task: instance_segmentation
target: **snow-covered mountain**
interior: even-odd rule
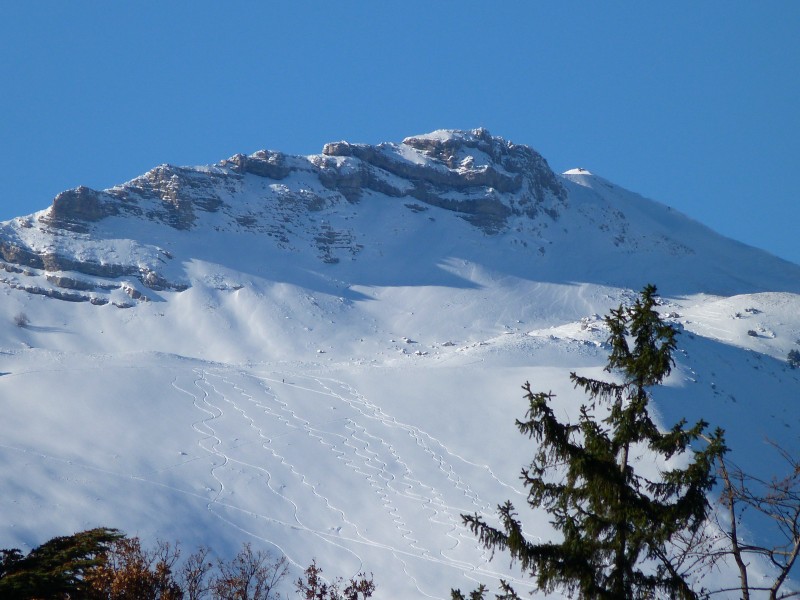
[[[381,598],[448,598],[450,586],[468,589],[503,576],[527,585],[500,555],[493,562],[461,524],[461,512],[491,513],[506,498],[525,507],[517,475],[534,451],[513,425],[525,411],[520,384],[555,392],[568,414],[583,400],[568,384],[570,370],[599,375],[606,360],[602,316],[651,281],[660,287],[666,315],[683,329],[678,367],[656,400],[665,423],[701,417],[726,429],[737,462],[762,469],[775,461],[763,439],[800,448],[800,374],[786,365],[786,354],[800,344],[800,267],[721,236],[664,205],[638,196],[580,168],[558,176],[533,149],[478,131],[439,131],[380,146],[328,143],[320,155],[294,156],[266,150],[203,167],[160,166],[129,182],[100,192],[82,187],[59,194],[48,209],[0,224],[0,408],[1,547],[29,547],[55,536],[105,524],[150,540],[161,537],[232,553],[244,540],[283,552],[299,570],[316,558],[326,572],[346,575],[373,570]],[[547,515],[524,511],[531,535],[548,535]]]

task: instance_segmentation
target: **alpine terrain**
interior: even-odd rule
[[[29,549],[52,537],[100,526],[116,527],[147,542],[178,539],[186,549],[203,544],[230,556],[244,543],[288,557],[294,580],[313,559],[331,576],[373,572],[379,598],[449,598],[451,586],[467,590],[505,578],[524,594],[532,582],[499,553],[492,559],[462,523],[461,513],[494,515],[497,504],[512,499],[531,538],[552,535],[547,513],[528,510],[519,474],[536,449],[513,424],[525,414],[522,385],[554,393],[562,415],[576,415],[585,397],[570,384],[569,372],[605,378],[608,333],[602,317],[651,282],[659,287],[662,315],[679,329],[677,363],[665,386],[654,390],[658,420],[667,428],[682,418],[724,428],[732,462],[769,477],[782,466],[768,439],[795,453],[800,446],[800,371],[787,364],[787,354],[800,345],[800,267],[719,235],[669,207],[628,191],[581,168],[555,174],[537,151],[479,131],[441,131],[376,146],[338,142],[309,157],[264,150],[200,167],[159,166],[137,178],[102,192],[83,187],[60,193],[46,210],[0,223],[0,500],[2,547]],[[737,580],[733,562],[711,571],[703,584]],[[766,528],[744,522],[745,538],[757,540],[771,535]],[[652,465],[645,452],[634,459]]]

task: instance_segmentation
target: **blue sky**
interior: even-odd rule
[[[800,206],[794,184],[800,151],[800,2],[789,0],[761,3],[732,0],[701,2],[496,2],[450,1],[312,2],[88,2],[3,3],[0,12],[0,220],[46,208],[57,192],[80,185],[101,189],[132,178],[161,163],[185,165],[214,163],[233,154],[267,148],[302,154],[318,153],[329,140],[381,143],[440,128],[486,127],[494,134],[535,147],[558,172],[579,165],[632,190],[672,206],[724,234],[800,263]]]

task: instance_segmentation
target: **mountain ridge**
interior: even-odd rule
[[[208,167],[175,167],[164,164],[126,183],[101,191],[80,187],[60,193],[46,211],[4,222],[0,228],[0,256],[8,273],[16,266],[35,270],[41,283],[11,282],[34,293],[51,291],[53,296],[76,301],[112,302],[123,307],[166,290],[182,291],[192,284],[176,264],[175,253],[165,248],[170,232],[251,233],[260,236],[259,243],[248,239],[249,253],[259,246],[302,254],[310,249],[319,261],[330,264],[376,258],[370,252],[388,240],[375,240],[364,215],[380,202],[387,211],[411,211],[417,222],[393,234],[395,247],[416,243],[412,229],[423,230],[426,221],[461,219],[476,228],[475,234],[459,233],[479,241],[486,235],[501,239],[505,248],[496,261],[518,276],[533,266],[551,279],[562,269],[557,255],[568,254],[570,258],[561,262],[575,269],[575,245],[593,263],[591,268],[565,275],[577,280],[591,278],[590,269],[608,273],[596,282],[619,285],[624,277],[613,268],[650,253],[654,279],[668,289],[689,261],[707,258],[705,267],[725,275],[703,279],[709,291],[727,293],[747,290],[739,285],[748,280],[761,292],[777,287],[787,291],[800,291],[800,267],[724,239],[671,209],[665,209],[587,172],[556,175],[536,151],[478,129],[470,131],[444,130],[404,139],[403,143],[370,145],[339,142],[325,145],[321,154],[302,157],[264,150],[246,156],[239,154]],[[126,279],[127,299],[113,299],[101,289],[110,283],[81,279],[82,275],[108,280]],[[433,264],[447,259],[447,250],[465,254],[471,251],[450,240],[450,246],[426,258]],[[649,212],[645,229],[641,218],[629,220],[630,211]],[[670,270],[658,253],[678,263]],[[449,233],[429,230],[428,240]],[[701,248],[694,248],[702,237],[713,242]],[[773,266],[766,277],[761,276],[765,262]],[[393,224],[378,220],[386,233]],[[733,270],[724,261],[740,262]],[[695,285],[684,292],[699,291]]]

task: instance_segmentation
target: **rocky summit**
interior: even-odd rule
[[[162,165],[126,183],[101,191],[81,187],[58,194],[47,210],[1,224],[0,257],[6,286],[69,301],[82,301],[126,307],[153,298],[155,292],[184,290],[193,283],[180,263],[208,246],[208,238],[237,234],[227,242],[242,247],[242,256],[277,251],[305,257],[309,250],[321,264],[384,260],[388,244],[395,248],[419,243],[413,236],[424,229],[424,245],[440,246],[446,230],[429,224],[459,221],[470,227],[428,257],[435,265],[461,244],[471,254],[486,236],[496,238],[490,249],[516,275],[535,268],[550,277],[587,277],[618,284],[629,262],[666,251],[672,266],[653,259],[653,279],[671,280],[686,260],[717,263],[714,291],[730,291],[752,258],[735,259],[735,269],[718,258],[729,253],[752,255],[752,249],[737,248],[673,211],[632,195],[598,177],[578,170],[557,176],[538,152],[478,129],[470,131],[443,130],[406,138],[403,142],[370,145],[341,142],[326,144],[321,154],[300,157],[263,149],[250,155],[238,154],[213,166],[193,167]],[[578,242],[586,258],[585,267],[558,257],[573,253]],[[789,275],[779,287],[796,290],[795,271],[787,264]],[[698,254],[698,239],[713,240]],[[642,221],[632,213],[654,213]],[[396,225],[413,216],[406,226]]]

